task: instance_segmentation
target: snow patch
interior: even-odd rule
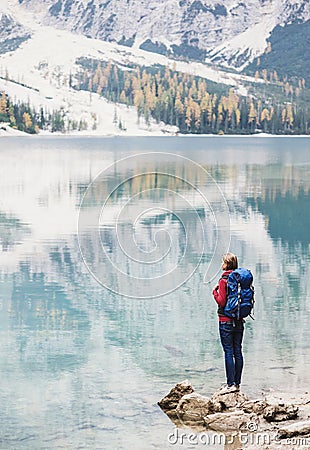
[[[13,129],[8,123],[4,122],[0,122],[0,137],[17,136],[31,136],[28,134],[23,132],[16,129]]]
[[[114,105],[96,94],[73,90],[69,86],[69,80],[70,74],[74,74],[80,69],[76,62],[77,58],[84,57],[113,62],[124,67],[133,64],[151,66],[157,64],[170,67],[178,71],[198,76],[215,82],[233,86],[240,95],[248,95],[243,82],[264,82],[250,77],[225,72],[197,62],[176,61],[165,56],[111,43],[74,34],[68,31],[42,25],[36,22],[36,18],[30,11],[23,8],[14,0],[5,0],[4,4],[10,12],[23,26],[31,30],[32,34],[31,38],[21,44],[17,50],[1,56],[0,76],[4,78],[7,70],[10,79],[19,82],[20,84],[0,80],[0,89],[5,91],[13,100],[28,102],[37,109],[42,108],[51,111],[55,109],[62,109],[68,120],[86,121],[88,125],[87,133],[96,135],[119,134],[138,135],[167,133],[167,129],[163,130],[162,124],[157,124],[153,119],[148,126],[142,118],[139,124],[135,108],[122,105]],[[122,130],[113,120],[116,114],[122,125]]]
[[[244,32],[224,43],[210,51],[208,56],[211,61],[215,59],[221,62],[229,61],[229,66],[235,65],[238,70],[241,70],[256,57],[264,53],[267,46],[267,40],[271,32],[276,25],[276,17],[272,15],[266,15],[266,17],[259,23],[248,29]],[[236,63],[239,57],[241,57],[246,54],[245,60],[240,64]]]

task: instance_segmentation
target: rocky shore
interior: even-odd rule
[[[174,386],[158,404],[176,426],[177,432],[172,436],[170,441],[183,439],[182,445],[190,436],[192,445],[200,443],[209,444],[221,444],[225,450],[232,449],[252,449],[259,448],[271,450],[283,448],[290,449],[310,449],[310,394],[306,392],[299,398],[286,399],[279,395],[270,395],[255,399],[250,399],[242,392],[224,393],[219,389],[210,397],[203,396],[196,392],[190,383],[186,380]],[[179,430],[188,430],[185,434]],[[190,431],[195,434],[190,435]]]

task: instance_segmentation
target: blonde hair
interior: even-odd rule
[[[231,253],[227,253],[222,256],[222,261],[226,266],[226,270],[234,270],[238,268],[238,261],[237,256]]]

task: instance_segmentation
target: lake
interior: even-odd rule
[[[224,137],[93,138],[0,138],[1,201],[0,218],[0,290],[1,300],[0,371],[0,425],[1,449],[153,449],[176,448],[166,439],[175,427],[156,404],[177,382],[188,379],[199,393],[209,395],[225,381],[222,349],[219,342],[216,308],[211,292],[220,275],[221,255],[228,248],[239,256],[239,264],[252,270],[255,288],[254,321],[247,319],[244,341],[245,365],[242,388],[251,397],[271,390],[300,393],[308,389],[310,366],[309,350],[310,274],[309,232],[310,226],[309,202],[310,170],[309,138]]]

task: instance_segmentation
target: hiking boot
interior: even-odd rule
[[[238,384],[236,384],[235,387],[237,391],[240,391],[240,385]]]
[[[236,386],[237,385],[223,385],[225,386],[221,387],[219,392],[221,395],[231,393],[237,392],[238,390]]]

